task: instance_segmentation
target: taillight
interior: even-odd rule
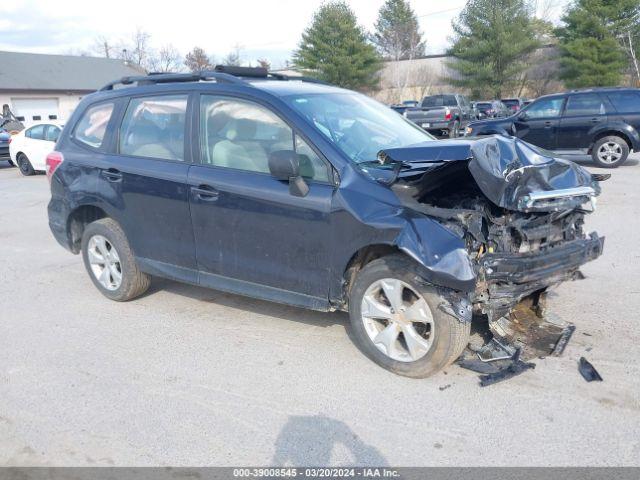
[[[451,120],[452,116],[451,111],[447,108],[445,111],[445,120]]]
[[[7,142],[9,145],[12,141],[12,137],[10,136],[7,141]]]
[[[64,160],[62,153],[54,151],[47,155],[46,160],[46,173],[47,177],[51,182],[51,178],[55,171],[60,165]]]

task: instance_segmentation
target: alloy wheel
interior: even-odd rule
[[[599,160],[604,163],[611,164],[615,163],[620,160],[623,154],[621,146],[614,142],[607,142],[602,144],[599,148],[597,153]]]
[[[95,235],[89,239],[87,246],[87,254],[92,273],[101,285],[108,290],[117,290],[120,286],[122,282],[122,267],[118,253],[112,244],[103,235]]]
[[[434,338],[434,320],[430,309],[426,301],[416,290],[406,283],[400,280],[391,278],[386,278],[377,281],[370,285],[363,297],[361,307],[361,316],[366,332],[376,348],[392,359],[403,362],[412,362],[418,360],[426,355],[432,347]]]

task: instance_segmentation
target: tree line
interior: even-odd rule
[[[619,85],[626,79],[640,86],[640,69],[638,55],[640,48],[640,2],[636,0],[573,0],[565,10],[557,27],[539,6],[549,5],[550,0],[469,0],[452,24],[447,66],[451,74],[445,79],[448,83],[466,90],[476,97],[499,97],[532,81],[525,75],[538,60],[534,53],[544,46],[555,45],[559,52],[559,65],[546,75],[562,81],[569,88]],[[408,0],[386,0],[380,9],[372,33],[360,26],[354,12],[344,0],[324,3],[315,13],[310,24],[304,31],[292,58],[291,67],[325,81],[348,88],[369,91],[378,89],[383,61],[409,60],[424,57],[426,46],[417,17]],[[210,69],[217,61],[201,47],[195,47],[183,57],[171,44],[152,49],[149,34],[139,29],[129,41],[112,43],[106,38],[97,39],[94,51],[104,56],[125,59],[148,71],[164,72],[189,70],[196,71]],[[237,46],[218,62],[229,65],[244,64],[242,48]],[[258,59],[257,65],[269,68],[271,63],[266,59]]]

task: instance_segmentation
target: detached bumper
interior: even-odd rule
[[[564,274],[571,274],[586,262],[593,260],[603,253],[604,237],[599,237],[594,232],[590,238],[570,242],[564,245],[552,248],[544,253],[504,254],[488,254],[483,257],[482,263],[485,279],[490,282],[506,282],[518,284],[524,284],[535,283]]]

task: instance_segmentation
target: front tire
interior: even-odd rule
[[[25,176],[30,176],[35,174],[35,171],[32,165],[27,156],[23,153],[19,153],[17,156],[17,161],[20,172]]]
[[[126,237],[119,224],[110,218],[104,218],[91,223],[86,227],[82,237],[82,254],[85,266],[94,284],[103,295],[110,299],[121,302],[130,300],[143,294],[150,287],[150,276],[140,271]]]
[[[616,168],[623,164],[627,159],[630,151],[628,145],[625,140],[617,136],[608,136],[597,140],[592,149],[592,160],[599,166],[605,168]]]
[[[397,374],[414,378],[425,378],[438,372],[457,359],[469,342],[470,322],[463,322],[439,308],[440,303],[447,301],[436,288],[425,284],[424,280],[418,275],[415,262],[401,255],[391,255],[370,262],[357,275],[349,296],[349,309],[351,328],[357,345],[363,353],[379,365]]]

